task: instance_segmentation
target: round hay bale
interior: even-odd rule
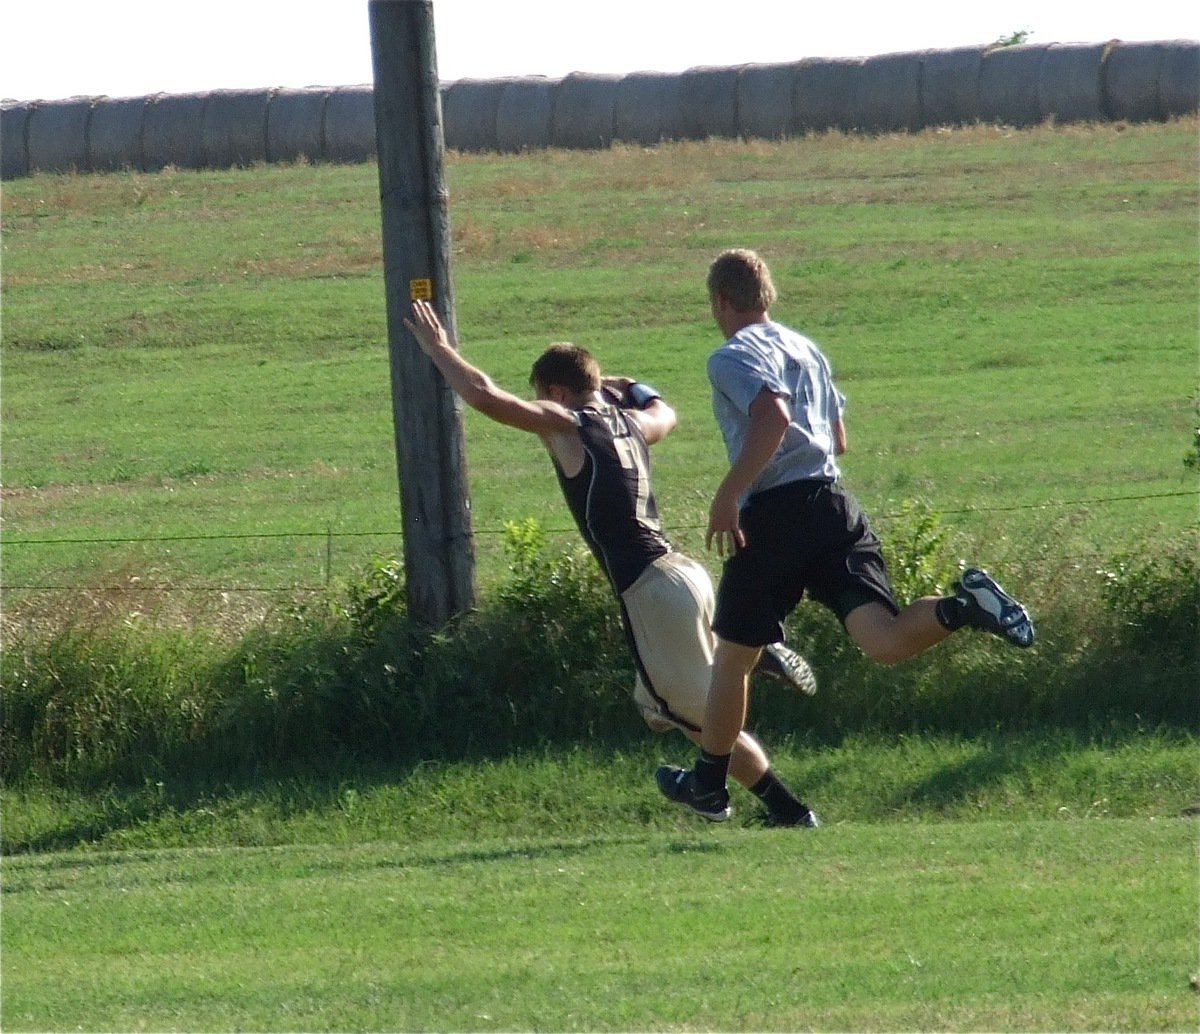
[[[554,97],[557,81],[541,77],[514,78],[505,84],[501,93],[495,118],[497,150],[508,152],[547,148],[550,144]]]
[[[739,135],[747,138],[778,139],[792,135],[796,132],[793,108],[794,82],[798,67],[797,63],[780,64],[750,64],[742,68],[737,81],[737,111]]]
[[[305,89],[279,89],[271,95],[266,114],[266,159],[270,162],[285,162],[305,159],[316,162],[324,152],[324,128],[325,110],[331,91],[326,88],[309,88]]]
[[[502,94],[506,86],[512,81],[511,77],[498,79],[463,79],[450,84],[444,95],[443,106],[443,122],[446,147],[453,150],[478,152],[498,150],[497,115]]]
[[[805,59],[798,64],[794,83],[793,110],[797,129],[802,132],[819,132],[832,129],[851,130],[857,125],[853,102],[856,91],[856,83],[864,62],[860,57],[839,59]]]
[[[737,86],[740,66],[728,67],[696,67],[684,71],[681,76],[681,134],[684,139],[702,140],[711,137],[736,138],[738,133]]]
[[[246,166],[266,160],[266,139],[267,117],[272,91],[268,89],[240,91],[213,91],[204,110],[203,143],[205,164],[212,168],[227,168],[237,166]]]
[[[1158,120],[1163,117],[1159,96],[1159,81],[1166,50],[1162,42],[1126,43],[1114,40],[1103,63],[1102,102],[1105,113],[1113,120],[1143,121]]]
[[[855,124],[862,130],[871,133],[914,131],[922,127],[921,96],[921,69],[923,56],[920,51],[873,56],[865,60],[856,78],[854,97]]]
[[[1052,117],[1061,122],[1098,121],[1104,116],[1101,101],[1103,60],[1107,44],[1050,44],[1040,66],[1037,88],[1039,108],[1042,118]]]
[[[967,125],[974,123],[979,118],[979,84],[985,47],[979,46],[927,51],[922,60],[921,113],[923,126],[944,126]]]
[[[156,95],[149,98],[145,109],[142,136],[142,168],[147,171],[156,171],[170,165],[182,168],[200,168],[203,163],[203,116],[208,94],[204,93]]]
[[[1038,124],[1042,119],[1037,87],[1041,65],[1049,45],[1016,45],[1008,47],[996,47],[986,51],[982,63],[979,100],[981,121],[1016,126],[1029,126]]]
[[[679,139],[682,133],[681,98],[681,78],[678,74],[648,71],[628,73],[622,77],[616,87],[613,114],[613,139],[652,147],[662,140]]]
[[[330,93],[325,109],[322,159],[334,162],[355,163],[369,160],[376,155],[376,134],[373,86],[360,85],[335,88]]]
[[[87,135],[94,102],[91,97],[76,97],[42,102],[31,112],[26,129],[29,171],[63,172],[74,171],[87,171]]]
[[[36,106],[35,102],[16,102],[0,105],[0,179],[6,180],[29,175],[27,126],[32,112]]]
[[[613,139],[615,96],[620,77],[613,75],[572,72],[562,79],[555,92],[551,128],[551,145],[557,147],[578,149],[601,148],[609,146]]]
[[[1167,41],[1160,71],[1159,86],[1159,98],[1163,117],[1168,118],[1193,114],[1200,110],[1200,41],[1190,40]]]
[[[142,170],[142,141],[144,120],[147,107],[147,97],[116,98],[100,97],[95,100],[88,133],[88,166],[92,171]]]

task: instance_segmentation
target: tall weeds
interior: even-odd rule
[[[646,733],[628,697],[634,673],[615,604],[597,565],[584,551],[551,555],[538,526],[529,520],[507,527],[508,579],[492,601],[435,633],[412,624],[405,610],[403,570],[395,558],[379,557],[333,601],[279,612],[232,643],[202,630],[162,629],[146,621],[93,622],[22,635],[7,642],[1,658],[0,771],[6,781],[37,777],[68,784],[138,783],[182,772],[219,776],[359,758],[413,763],[422,759],[497,755],[533,745],[582,741],[619,743]],[[815,698],[798,697],[773,684],[755,687],[751,724],[767,737],[801,730],[828,742],[862,731],[972,733],[1054,726],[1086,730],[1131,726],[1196,728],[1200,569],[1195,550],[1182,547],[1171,553],[1116,558],[1101,571],[1047,562],[1017,588],[1035,612],[1040,638],[1034,650],[1018,651],[989,636],[964,632],[912,662],[886,669],[863,658],[834,619],[819,607],[803,604],[793,617],[788,636],[812,662],[821,687]],[[955,573],[937,515],[914,504],[891,531],[889,562],[902,598],[943,590]]]

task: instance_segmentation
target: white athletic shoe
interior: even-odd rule
[[[815,695],[817,688],[816,676],[805,658],[782,643],[775,643],[764,647],[754,672],[790,686],[800,693],[809,696]]]

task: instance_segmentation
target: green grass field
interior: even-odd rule
[[[593,349],[608,368],[655,382],[681,413],[681,427],[657,452],[663,515],[681,547],[698,553],[710,493],[724,466],[723,450],[710,415],[703,359],[719,342],[703,293],[706,264],[723,246],[753,245],[771,259],[782,296],[774,315],[808,332],[826,349],[850,401],[847,481],[882,520],[913,497],[950,516],[969,544],[1010,568],[1026,562],[1030,539],[1090,565],[1156,534],[1176,538],[1196,524],[1196,479],[1182,465],[1196,416],[1195,125],[965,131],[863,140],[834,135],[778,144],[678,144],[651,150],[452,157],[449,163],[459,326],[465,352],[507,385],[523,390],[530,362],[549,340],[573,339]],[[375,167],[298,167],[223,172],[26,178],[4,189],[4,582],[10,611],[27,602],[58,613],[85,588],[124,587],[146,610],[172,600],[191,610],[216,595],[181,591],[318,587],[354,574],[373,551],[397,552],[399,524],[381,274]],[[469,413],[465,418],[481,585],[495,584],[503,522],[528,516],[574,537],[539,447]],[[61,543],[62,539],[119,539],[97,545]]]
[[[4,671],[6,729],[32,700],[43,708],[44,762],[3,785],[0,1025],[4,1030],[820,1030],[1189,1031],[1196,1025],[1199,768],[1196,728],[1122,710],[1122,699],[1180,698],[1197,650],[1153,638],[1161,614],[1194,631],[1167,575],[1138,565],[1196,552],[1198,491],[1192,434],[1197,417],[1196,127],[1194,118],[1164,126],[985,128],[861,140],[835,134],[781,143],[714,143],[448,159],[459,327],[465,353],[514,390],[549,340],[578,340],[609,368],[657,383],[681,414],[681,428],[656,451],[660,502],[673,539],[698,557],[710,494],[726,462],[709,410],[703,359],[719,342],[703,292],[707,262],[726,245],[754,246],[770,259],[782,297],[774,313],[823,345],[850,400],[847,480],[889,536],[913,499],[937,514],[950,536],[938,560],[981,559],[1036,602],[1043,644],[1026,656],[976,641],[891,672],[853,661],[808,623],[822,689],[810,704],[755,691],[773,762],[825,818],[815,832],[758,829],[751,797],[736,790],[734,821],[716,829],[663,805],[649,777],[656,763],[690,758],[684,741],[607,727],[625,671],[550,672],[502,688],[510,713],[465,720],[483,741],[542,700],[574,702],[610,735],[547,736],[543,749],[441,756],[437,728],[395,726],[411,751],[322,754],[341,673],[368,670],[351,631],[292,616],[297,599],[341,600],[376,553],[400,550],[374,167],[272,167],[239,171],[34,177],[4,184],[2,354]],[[539,445],[465,414],[482,595],[511,593],[503,523],[533,517],[562,545],[576,539]],[[176,731],[209,722],[236,739],[262,727],[305,741],[268,744],[240,769],[168,757]],[[454,659],[450,634],[412,669],[473,707],[490,701],[482,670]],[[399,712],[384,681],[362,688],[364,715]]]
[[[760,829],[746,793],[735,794],[735,819],[720,829],[663,807],[647,776],[664,746],[646,743],[617,754],[583,748],[471,763],[344,769],[222,786],[197,780],[88,794],[40,789],[4,792],[9,852],[4,864],[4,1026],[6,1030],[837,1030],[1186,1031],[1196,1022],[1196,825],[1179,813],[1197,794],[1195,741],[1150,733],[1095,743],[1076,737],[852,739],[832,749],[785,743],[775,755],[782,771],[825,810],[826,825],[814,831]],[[50,828],[40,847],[22,837]]]
[[[1194,1031],[1197,1005],[1187,980],[1195,961],[1195,901],[1181,890],[1195,881],[1194,827],[1177,820],[854,825],[794,836],[778,831],[712,831],[683,824],[672,833],[425,844],[316,844],[302,847],[105,853],[7,861],[5,868],[5,1030],[674,1030],[917,1030]]]

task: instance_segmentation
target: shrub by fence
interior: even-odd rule
[[[649,146],[661,140],[752,137],[775,138],[834,129],[878,134],[976,122],[1029,126],[1052,118],[1063,122],[1106,120],[1153,121],[1195,113],[1200,107],[1200,40],[1017,45],[907,52],[852,59],[808,59],[789,64],[694,68],[678,74],[637,71],[623,76],[574,72],[561,79],[521,78],[448,81],[441,88],[446,147],[466,151],[517,151],[540,147],[597,148],[621,141]],[[328,88],[251,90],[117,99],[94,97],[6,102],[0,108],[0,172],[5,180],[39,171],[157,170],[165,166],[217,168],[287,160],[358,162],[372,159],[376,151],[373,90],[371,85]]]
[[[0,777],[10,783],[32,777],[67,784],[139,783],[201,772],[213,777],[348,756],[411,763],[422,759],[503,754],[548,743],[641,741],[647,733],[628,695],[635,673],[609,586],[586,550],[553,554],[534,521],[509,527],[510,577],[489,602],[433,635],[408,621],[400,560],[380,557],[362,576],[307,608],[288,608],[230,643],[204,632],[157,629],[142,620],[66,626],[47,634],[27,633],[10,640],[0,658]],[[1014,652],[991,637],[964,632],[952,643],[892,669],[866,660],[828,610],[803,606],[789,620],[789,639],[810,658],[822,688],[814,698],[779,691],[756,696],[752,712],[758,731],[784,734],[801,728],[831,743],[853,732],[901,734],[915,730],[971,736],[995,730],[1153,728],[1194,730],[1200,715],[1195,689],[1197,616],[1200,612],[1200,559],[1184,546],[1114,559],[1101,570],[1042,565],[1030,589],[1038,602],[1039,646]],[[901,599],[932,591],[954,572],[936,514],[918,507],[907,510],[887,552]]]

